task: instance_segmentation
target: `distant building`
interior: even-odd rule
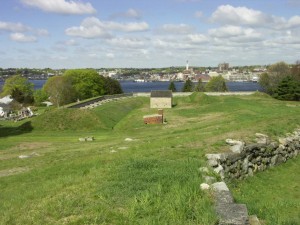
[[[227,63],[223,62],[225,63],[220,63],[218,66],[218,70],[221,71],[227,71],[229,68],[229,63]]]
[[[195,80],[197,80],[197,81],[201,79],[203,83],[204,82],[209,82],[211,78],[209,75],[205,74],[199,74],[195,76]]]
[[[171,90],[163,91],[155,90],[157,91],[151,91],[150,100],[150,108],[172,108],[172,92]]]

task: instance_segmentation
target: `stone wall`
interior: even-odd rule
[[[297,156],[300,152],[300,129],[299,129],[290,134],[285,138],[281,138],[277,141],[270,141],[267,135],[260,134],[256,134],[257,138],[257,143],[247,144],[241,141],[237,141],[229,139],[225,141],[231,145],[232,153],[216,154],[207,154],[208,163],[213,169],[216,173],[220,174],[221,178],[226,180],[233,179],[242,179],[248,176],[252,176],[256,172],[265,170],[270,167],[273,167],[286,161]]]

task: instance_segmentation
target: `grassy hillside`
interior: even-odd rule
[[[118,102],[108,103],[92,110],[52,110],[30,120],[26,120],[15,123],[0,121],[0,224],[168,224],[214,224],[216,220],[211,197],[198,189],[202,180],[197,169],[205,164],[204,154],[210,152],[229,151],[224,140],[228,138],[240,138],[251,142],[256,132],[265,133],[275,138],[300,126],[300,103],[279,101],[260,94],[249,96],[223,96],[215,97],[198,94],[187,97],[179,97],[175,99],[176,104],[175,108],[163,110],[168,124],[160,125],[143,125],[143,115],[156,113],[156,109],[149,109],[149,98],[131,98]],[[95,142],[79,142],[78,137],[95,136]],[[20,155],[31,157],[20,159]]]
[[[129,99],[125,99],[117,102],[116,101],[109,104],[106,104],[93,110],[87,109],[63,108],[50,110],[46,113],[32,119],[32,125],[34,129],[47,131],[51,130],[56,131],[64,131],[68,130],[77,131],[83,131],[105,129],[111,129],[129,113],[135,109],[143,104],[144,100],[142,99],[136,99],[136,102]]]

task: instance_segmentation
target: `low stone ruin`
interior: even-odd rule
[[[256,134],[256,143],[246,144],[242,141],[227,139],[226,143],[230,145],[231,153],[213,154],[206,154],[206,158],[208,159],[208,163],[215,173],[219,174],[223,180],[242,179],[253,175],[255,172],[262,171],[268,168],[273,167],[299,155],[300,151],[300,129],[298,129],[291,134],[289,134],[284,138],[279,138],[278,142],[273,141],[266,135],[259,133]],[[261,225],[256,215],[248,216],[247,206],[243,204],[236,204],[233,199],[232,195],[225,182],[216,182],[214,177],[209,176],[210,170],[206,167],[201,167],[200,172],[205,181],[199,186],[203,190],[211,189],[215,198],[215,207],[219,220],[219,225]]]
[[[163,111],[162,109],[158,109],[158,113],[156,114],[151,115],[147,115],[143,117],[144,124],[162,124],[163,122]]]
[[[220,175],[222,179],[240,179],[244,178],[248,176],[253,176],[253,173],[265,170],[270,167],[273,167],[286,161],[297,156],[300,152],[300,128],[288,136],[284,138],[279,138],[278,142],[270,140],[268,136],[263,134],[257,133],[256,136],[256,142],[258,143],[245,144],[241,141],[227,141],[231,146],[232,153],[214,154],[207,154],[208,164],[212,167],[214,171]]]

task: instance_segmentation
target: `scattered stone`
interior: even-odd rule
[[[210,187],[211,186],[205,183],[201,183],[203,184],[200,184],[200,189],[203,190],[208,190]]]
[[[256,215],[252,215],[250,216],[249,217],[249,221],[250,225],[261,225],[261,224]]]
[[[94,141],[95,140],[93,136],[91,137],[87,137],[85,138],[87,142],[88,141]]]
[[[286,146],[288,143],[286,138],[279,138],[278,140],[281,145]]]
[[[110,153],[116,153],[118,151],[114,150],[111,150]]]
[[[28,155],[20,155],[19,157],[20,159],[29,158],[32,156]]]
[[[232,152],[237,153],[241,153],[243,149],[245,143],[241,141],[230,139],[226,139],[226,143],[230,145],[231,146],[230,149]]]
[[[209,173],[209,169],[206,167],[200,167],[199,170],[201,173]]]
[[[128,147],[118,147],[119,150],[123,150],[128,149]]]
[[[256,142],[260,144],[269,144],[269,137],[267,135],[259,133],[257,133],[255,134],[256,138]]]
[[[216,159],[209,159],[208,161],[208,165],[212,167],[214,167],[218,166],[218,163]]]
[[[205,183],[210,184],[211,184],[216,182],[216,178],[211,176],[204,176]]]
[[[130,138],[127,138],[124,140],[129,142],[134,140]]]
[[[85,138],[79,138],[79,141],[82,142],[86,141]]]
[[[213,189],[217,191],[229,191],[229,190],[225,182],[217,182],[213,184],[212,185]]]

